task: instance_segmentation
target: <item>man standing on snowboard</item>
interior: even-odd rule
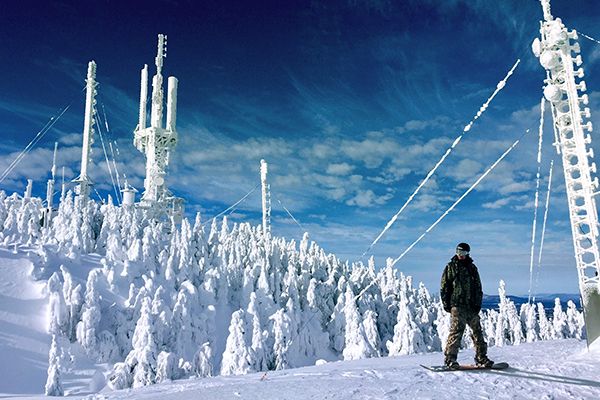
[[[482,304],[483,291],[478,271],[469,255],[470,247],[467,243],[459,243],[455,254],[445,268],[441,280],[441,298],[445,311],[451,313],[451,326],[445,349],[445,365],[452,369],[459,369],[457,358],[461,340],[467,323],[472,331],[472,336],[476,352],[475,361],[478,366],[490,367],[494,364],[487,356],[487,344],[484,339],[479,316]]]

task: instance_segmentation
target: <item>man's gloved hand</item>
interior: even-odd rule
[[[449,314],[451,311],[451,306],[446,304],[444,304],[443,307],[444,307],[444,311],[448,312]]]

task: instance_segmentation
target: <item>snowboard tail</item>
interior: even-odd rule
[[[479,370],[486,370],[490,369],[495,370],[502,370],[508,368],[509,364],[505,362],[501,362],[497,363],[494,363],[491,367],[487,367],[479,366],[472,364],[465,364],[459,365],[458,369],[452,369],[445,365],[430,366],[420,365],[424,368],[434,372],[462,371]]]

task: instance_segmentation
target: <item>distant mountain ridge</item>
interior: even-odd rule
[[[548,310],[553,309],[555,305],[555,299],[559,298],[564,307],[568,301],[571,300],[575,303],[578,309],[581,309],[580,296],[579,294],[570,294],[562,293],[550,294],[547,293],[543,294],[535,295],[535,303],[542,303],[547,311]],[[492,295],[484,294],[483,298],[482,307],[484,309],[493,309],[497,310],[499,308],[500,296],[498,295]],[[518,310],[521,305],[528,302],[528,296],[519,296],[507,295],[508,298],[514,302]]]

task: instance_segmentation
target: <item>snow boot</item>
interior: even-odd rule
[[[480,367],[487,368],[491,368],[494,364],[495,363],[486,356],[481,356],[483,357],[476,357],[475,360],[477,366]]]
[[[446,367],[447,367],[450,369],[455,370],[459,369],[460,366],[456,359],[450,358],[446,358],[444,363]]]

